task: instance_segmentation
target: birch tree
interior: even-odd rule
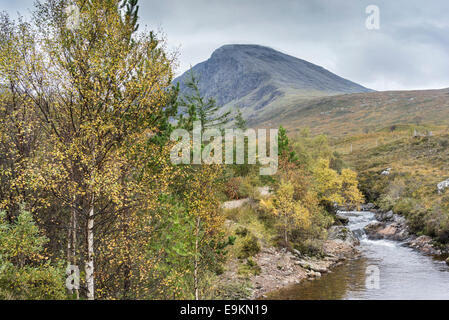
[[[70,208],[67,238],[68,259],[73,263],[83,260],[85,264],[85,290],[87,299],[95,299],[95,276],[96,242],[110,221],[123,210],[122,193],[127,187],[125,176],[128,171],[122,169],[128,167],[127,148],[133,144],[159,134],[172,109],[166,107],[173,101],[171,86],[172,73],[170,57],[165,53],[161,41],[152,33],[137,33],[137,1],[100,0],[86,1],[72,1],[80,10],[80,19],[75,29],[67,27],[67,0],[49,0],[37,5],[32,25],[23,25],[26,42],[18,47],[18,54],[23,58],[23,62],[15,76],[18,94],[27,101],[27,105],[37,111],[38,120],[44,130],[46,143],[42,145],[32,166],[33,183],[48,190],[64,205]]]
[[[301,201],[294,198],[295,188],[291,182],[282,180],[274,196],[266,201],[262,200],[261,203],[262,207],[271,212],[277,219],[279,228],[280,228],[285,246],[289,246],[289,234],[293,231],[300,228],[307,229],[311,223],[311,215],[307,207]]]
[[[192,263],[193,277],[193,293],[195,300],[201,299],[200,290],[200,282],[207,269],[212,263],[207,258],[214,255],[216,248],[213,246],[218,244],[220,234],[219,232],[224,220],[224,218],[220,211],[220,203],[217,195],[217,191],[219,187],[218,181],[222,174],[222,170],[217,166],[212,166],[203,165],[194,173],[188,181],[188,187],[186,191],[186,206],[188,214],[193,218],[193,244],[191,254],[193,259]]]

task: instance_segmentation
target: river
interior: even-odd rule
[[[360,258],[351,260],[333,270],[316,281],[306,281],[298,285],[286,288],[269,295],[270,299],[301,300],[348,300],[352,299],[365,300],[383,300],[404,299],[408,300],[449,299],[449,268],[444,261],[420,253],[398,242],[386,240],[369,240],[362,229],[370,222],[375,220],[373,212],[342,212],[339,214],[349,218],[348,226],[357,236],[360,240],[359,250],[362,252]]]

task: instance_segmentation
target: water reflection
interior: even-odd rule
[[[347,263],[333,269],[332,273],[326,274],[319,279],[312,281],[306,281],[300,284],[280,290],[267,296],[267,299],[296,300],[340,300],[346,298],[348,291],[356,292],[365,290],[365,273],[368,266],[366,258],[358,258],[360,259],[350,261]]]

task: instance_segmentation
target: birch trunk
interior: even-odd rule
[[[87,296],[88,300],[95,300],[94,291],[94,242],[93,244],[94,238],[94,234],[93,230],[94,226],[94,199],[92,199],[91,207],[89,211],[89,214],[87,222],[87,259],[85,264],[86,278],[87,292]]]
[[[67,235],[67,263],[70,265],[72,265],[72,236],[73,218],[73,213],[72,215],[71,213],[70,220],[67,230],[68,234]],[[68,289],[69,294],[73,294],[73,290]]]
[[[77,266],[77,230],[78,227],[77,222],[76,201],[76,197],[74,196],[71,218],[71,224],[72,222],[71,229],[72,234],[71,237],[71,242],[72,240],[71,248],[72,252],[71,253],[72,264],[73,266]],[[79,299],[79,289],[75,287],[76,299],[80,300]]]
[[[199,252],[199,234],[200,222],[200,218],[197,218],[196,228],[195,243],[195,252],[194,271],[194,284],[195,296],[195,300],[199,300],[199,291],[198,278],[199,256],[198,258]]]
[[[288,220],[289,219],[285,218],[284,231],[284,236],[285,246],[288,247]]]

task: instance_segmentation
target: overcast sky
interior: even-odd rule
[[[332,72],[373,89],[380,90],[424,89],[449,87],[449,1],[443,0],[277,0],[140,0],[141,26],[163,31],[172,50],[179,49],[179,63],[178,74],[196,64],[209,58],[213,51],[222,45],[232,43],[265,45],[324,67]],[[32,6],[33,0],[0,0],[0,8],[9,12],[14,16],[17,11],[24,13]],[[364,24],[368,16],[365,12],[366,6],[374,4],[380,8],[380,30],[368,30]]]

